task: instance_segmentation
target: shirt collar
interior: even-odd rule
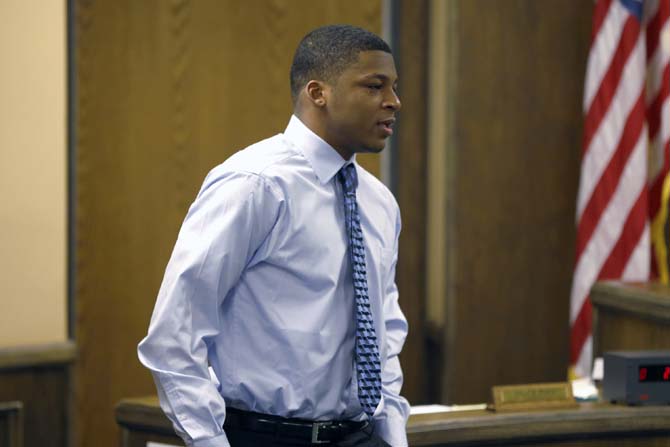
[[[321,184],[325,184],[329,182],[346,163],[350,162],[355,163],[355,153],[350,160],[344,160],[336,150],[310,129],[296,116],[292,115],[284,134],[303,154],[314,170]]]

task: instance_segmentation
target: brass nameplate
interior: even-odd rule
[[[517,385],[499,386],[494,386],[492,390],[494,403],[493,408],[496,411],[517,411],[541,409],[562,408],[574,408],[578,405],[573,396],[571,384],[565,382],[558,383],[548,383]]]

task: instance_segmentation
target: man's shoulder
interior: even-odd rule
[[[215,168],[222,171],[231,171],[246,172],[252,174],[261,175],[269,168],[299,154],[286,142],[282,134],[278,134],[253,144],[237,152],[221,164]]]
[[[226,185],[234,181],[240,181],[245,184],[257,187],[269,186],[271,190],[277,190],[275,184],[276,170],[282,171],[281,166],[285,165],[287,160],[297,156],[297,152],[288,145],[281,134],[276,135],[253,144],[237,152],[223,162],[209,171],[202,185],[201,192],[217,185]],[[271,169],[275,166],[279,169]]]

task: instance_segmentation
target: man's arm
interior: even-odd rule
[[[182,226],[162,283],[147,336],[138,347],[139,360],[152,372],[163,410],[173,423],[175,429],[188,445],[199,447],[228,447],[229,443],[222,428],[225,417],[225,402],[208,374],[208,345],[220,332],[219,312],[223,300],[248,266],[260,261],[254,256],[276,222],[281,202],[274,189],[262,178],[252,174],[236,173],[217,174],[216,168],[206,179]]]
[[[375,431],[387,442],[394,447],[407,447],[406,425],[410,409],[408,401],[399,394],[404,380],[398,356],[403,346],[408,330],[407,322],[398,304],[398,291],[395,281],[395,273],[398,255],[398,240],[401,226],[399,210],[397,212],[395,245],[393,251],[393,259],[385,280],[383,310],[386,333],[385,339],[387,351],[385,366],[382,371],[382,397],[383,407],[381,412],[375,416]]]

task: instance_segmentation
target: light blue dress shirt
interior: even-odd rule
[[[250,146],[236,154],[210,172],[185,219],[164,276],[147,335],[138,348],[139,360],[152,371],[162,408],[186,443],[197,447],[230,446],[222,428],[227,406],[261,413],[314,420],[367,419],[358,401],[354,361],[355,314],[351,267],[347,252],[342,189],[335,175],[347,161],[293,115],[285,132]],[[400,394],[402,375],[398,357],[407,333],[407,322],[399,307],[395,275],[400,227],[399,205],[382,183],[356,163],[359,180],[357,197],[366,247],[369,296],[379,343],[382,368],[382,398],[373,417],[376,433],[393,446],[407,446],[405,427],[410,405]]]

